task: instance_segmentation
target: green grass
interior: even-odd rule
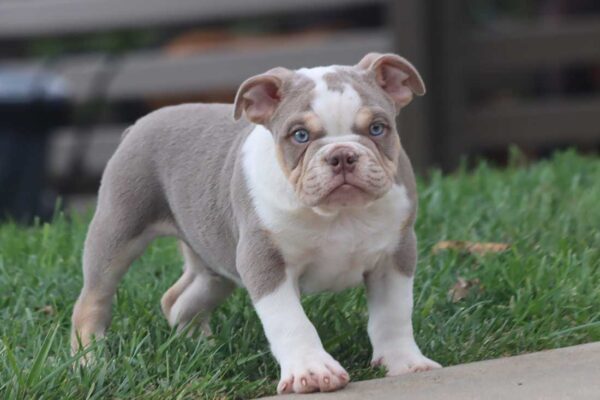
[[[498,170],[481,163],[473,172],[459,172],[446,178],[437,173],[420,185],[421,208],[417,226],[420,256],[416,279],[414,323],[417,340],[425,354],[446,365],[455,364],[600,340],[600,160],[567,152],[531,166]],[[25,228],[8,223],[0,226],[0,399],[136,398],[153,399],[188,398],[246,398],[274,393],[278,371],[247,295],[239,289],[212,317],[213,339],[178,338],[169,328],[160,311],[159,298],[180,274],[181,260],[174,240],[159,240],[135,264],[118,290],[109,337],[98,351],[107,355],[89,369],[72,369],[68,346],[70,312],[81,285],[80,258],[88,218],[59,216],[51,223]],[[305,297],[304,306],[319,332],[327,350],[346,367],[355,381],[381,376],[383,371],[369,368],[370,348],[365,329],[367,311],[362,288],[333,294]],[[511,249],[501,254],[473,255],[450,251],[433,254],[431,249],[439,239],[508,242]],[[447,293],[459,277],[481,280],[465,299],[453,304]]]

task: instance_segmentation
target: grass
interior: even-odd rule
[[[482,163],[475,170],[444,177],[436,173],[420,185],[421,208],[417,226],[420,256],[416,279],[414,323],[417,340],[425,354],[446,365],[456,364],[600,340],[600,160],[568,152],[555,155],[551,160],[520,168],[514,165],[500,171]],[[181,262],[174,240],[158,240],[135,264],[120,287],[115,303],[113,323],[106,341],[98,344],[98,351],[107,355],[89,369],[72,369],[68,346],[70,312],[81,285],[80,258],[88,217],[58,215],[52,223],[25,228],[9,223],[0,226],[0,399],[139,398],[150,399],[181,398],[247,398],[274,393],[279,369],[270,355],[261,327],[246,294],[240,289],[212,317],[214,336],[210,340],[178,338],[163,319],[159,307],[160,296],[180,274]],[[383,371],[369,368],[370,348],[365,329],[367,312],[362,288],[339,293],[306,297],[303,304],[327,348],[348,370],[355,381],[381,376]],[[466,254],[451,250],[435,254],[430,250],[438,241],[447,239],[511,243],[509,251],[484,255]],[[452,302],[447,293],[459,277],[481,281],[463,300]]]

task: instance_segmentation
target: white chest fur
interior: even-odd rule
[[[300,286],[304,292],[313,292],[325,290],[341,290],[362,283],[364,273],[375,267],[380,260],[395,249],[400,241],[400,228],[408,214],[409,204],[404,187],[395,186],[385,197],[363,209],[349,209],[334,215],[326,216],[320,215],[311,210],[282,214],[276,218],[264,221],[276,232],[275,237],[286,259],[299,275]]]
[[[348,209],[329,215],[301,206],[296,199],[292,188],[277,163],[273,138],[265,128],[257,126],[244,144],[244,169],[256,211],[262,223],[270,231],[282,254],[291,273],[298,277],[301,289],[305,292],[313,292],[325,290],[340,290],[359,284],[365,272],[375,267],[380,260],[392,252],[400,241],[401,228],[410,211],[410,204],[404,187],[396,185],[383,197],[364,208]]]

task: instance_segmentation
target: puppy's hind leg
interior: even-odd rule
[[[161,302],[162,309],[170,325],[177,326],[178,331],[185,329],[190,323],[194,322],[198,324],[202,332],[206,335],[210,335],[209,320],[210,312],[215,308],[231,293],[235,286],[233,283],[209,270],[197,254],[183,242],[181,246],[185,262],[183,275],[163,296]]]
[[[83,257],[83,268],[84,282],[82,290],[73,310],[72,321],[71,348],[74,354],[79,348],[88,346],[93,337],[103,337],[110,322],[112,301],[119,282],[134,259],[142,253],[152,238],[150,233],[137,231],[114,214],[99,207],[97,212],[92,221],[86,238]]]

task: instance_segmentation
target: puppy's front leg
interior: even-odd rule
[[[325,351],[316,330],[307,317],[302,307],[296,280],[287,273],[282,259],[274,248],[267,249],[263,247],[270,240],[257,241],[257,236],[253,234],[252,243],[240,243],[238,250],[238,268],[243,281],[252,299],[274,356],[280,365],[281,371],[281,378],[277,388],[278,393],[304,393],[318,391],[334,391],[342,388],[349,382],[349,375],[338,362]]]
[[[407,236],[396,254],[367,276],[365,281],[367,288],[369,312],[368,331],[373,347],[373,365],[384,365],[387,369],[387,375],[392,376],[412,372],[423,371],[442,367],[437,363],[423,356],[414,339],[412,323],[413,295],[413,276],[416,260],[416,239],[412,231]]]
[[[272,293],[263,297],[255,303],[256,310],[261,320],[273,353],[281,367],[281,379],[278,385],[278,393],[324,391],[333,391],[343,387],[349,382],[349,376],[340,364],[325,351],[314,327],[309,321],[302,308],[298,292],[292,280],[287,279]]]

